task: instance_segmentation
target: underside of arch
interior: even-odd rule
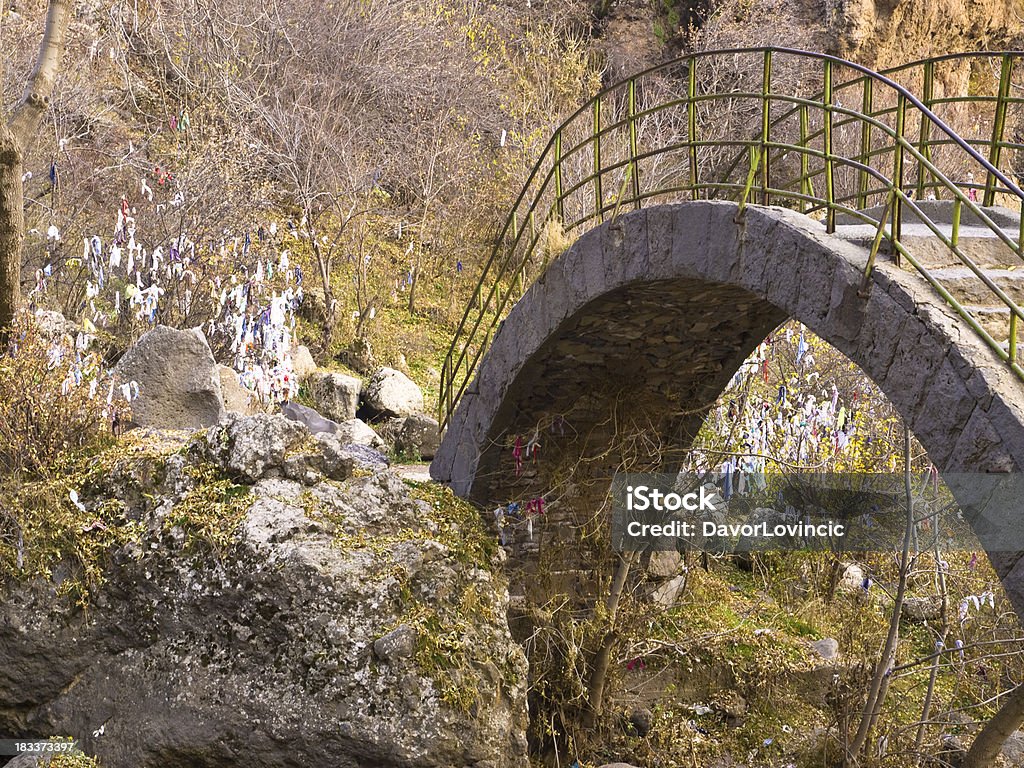
[[[659,439],[677,448],[688,448],[710,408],[749,353],[787,316],[799,320],[861,367],[887,395],[942,472],[1020,472],[1024,467],[1024,385],[1001,364],[920,276],[887,263],[876,265],[867,291],[861,291],[867,252],[805,216],[787,209],[748,206],[740,219],[735,203],[693,202],[636,211],[588,232],[549,266],[505,320],[451,421],[430,473],[460,494],[484,504],[507,499],[518,479],[507,472],[509,441],[558,420],[559,431],[545,430],[546,451],[563,450],[573,441],[609,445],[622,422],[639,415]],[[1024,614],[1024,564],[1019,553],[990,553],[1019,613]],[[609,472],[618,457],[608,455]]]

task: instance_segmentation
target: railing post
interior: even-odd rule
[[[738,224],[743,221],[748,198],[762,157],[761,152],[752,144],[748,146],[749,160],[749,171],[742,194],[739,201],[735,220]]]
[[[1011,364],[1016,363],[1017,359],[1017,336],[1018,316],[1011,308],[1009,331],[1008,353]]]
[[[992,166],[999,168],[1010,86],[1013,62],[1010,55],[1004,54],[1002,60],[1000,79],[993,125],[993,130],[989,156]],[[992,172],[988,172],[983,198],[983,205],[987,207],[994,205],[996,178]]]
[[[764,52],[762,90],[761,161],[761,197],[763,205],[770,205],[770,198],[768,190],[770,185],[769,164],[770,101],[772,92],[770,88],[771,78],[772,50],[767,48]]]
[[[833,84],[832,80],[833,68],[831,59],[826,59],[824,63],[823,89],[824,95],[823,136],[825,160],[826,227],[827,233],[833,233],[835,229],[836,212],[835,208],[833,146],[832,126],[833,118],[832,110],[833,102]]]
[[[554,173],[557,215],[560,222],[564,221],[564,205],[562,195],[561,150],[561,128],[556,133],[554,147]]]
[[[809,110],[807,104],[802,104],[799,108],[800,136],[800,146],[803,151],[800,154],[800,171],[801,194],[809,198],[813,195],[813,189],[811,185],[809,171],[809,160],[807,152],[807,147],[809,132]],[[807,199],[801,199],[799,203],[799,209],[802,214],[810,203]]]
[[[439,424],[442,429],[446,426],[450,413],[448,406],[448,393],[449,391],[448,374],[451,358],[450,350],[446,355],[442,368],[439,390],[438,407],[438,420]]]
[[[689,173],[691,193],[691,199],[698,200],[698,181],[696,135],[696,106],[695,102],[696,90],[696,59],[691,56],[688,69],[687,129],[688,135]]]
[[[906,111],[906,97],[901,93],[897,100],[896,123],[895,129],[896,137],[896,143],[894,155],[893,183],[895,191],[892,226],[893,242],[898,244],[901,240],[904,172],[905,115]],[[898,264],[900,259],[898,249],[893,248],[895,262]]]
[[[1019,214],[1018,244],[1017,253],[1019,257],[1024,258],[1024,200],[1022,202]]]
[[[525,262],[523,266],[517,273],[518,292],[520,297],[525,293],[526,271]],[[512,212],[512,233],[513,247],[514,249],[519,234],[518,227],[518,215],[516,211]]]
[[[930,111],[933,105],[934,91],[934,61],[927,61],[924,66],[923,103]],[[922,113],[920,125],[918,148],[919,153],[925,160],[930,161],[930,136],[931,120]],[[918,160],[917,187],[917,200],[923,199],[929,173],[922,160]]]
[[[861,124],[860,151],[859,163],[864,166],[870,166],[871,160],[872,126],[869,120],[863,120]],[[859,170],[857,205],[858,210],[864,210],[868,208],[868,191],[871,177],[866,167]],[[871,117],[873,108],[873,82],[871,78],[865,75],[863,81],[862,114],[867,117]]]
[[[890,193],[878,223],[875,236],[869,253],[869,257],[865,269],[861,287],[858,293],[862,298],[867,298],[869,294],[870,281],[872,273],[884,234],[885,225],[893,205],[895,194],[891,191]]]
[[[603,223],[604,219],[602,184],[601,157],[601,97],[595,97],[593,119],[593,131],[594,135],[593,144],[594,186],[596,209],[599,222]]]
[[[641,206],[639,169],[637,157],[638,153],[638,144],[637,129],[635,117],[636,113],[636,79],[631,79],[628,84],[628,111],[630,154],[630,159],[633,172],[632,172],[635,208],[639,210]]]
[[[956,197],[953,202],[952,222],[950,243],[952,248],[957,248],[959,241],[959,234],[962,211],[962,202],[960,198]]]

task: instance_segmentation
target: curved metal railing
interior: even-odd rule
[[[1011,167],[1010,159],[1024,148],[1024,125],[1018,125],[1017,141],[1007,138],[1007,125],[1024,121],[1024,52],[1018,51],[954,53],[916,61],[882,70],[878,74],[898,83],[911,93],[920,94],[921,103],[955,130],[960,136],[1007,176],[1019,176]],[[878,119],[892,115],[896,108],[892,103],[875,106],[872,78],[862,73],[833,86],[834,98],[838,101],[843,94],[850,93],[855,103],[861,103],[860,113]],[[916,147],[928,158],[945,147],[958,146],[946,135],[932,135],[930,121],[920,121]],[[961,188],[983,193],[982,204],[987,207],[994,204],[997,192],[1005,192],[991,173],[983,180],[959,179]],[[937,188],[923,172],[916,181],[915,190],[919,200]],[[859,158],[871,157],[870,131],[861,130]],[[967,93],[946,93],[950,80],[967,82]],[[852,117],[834,121],[833,130],[840,130],[855,121]],[[773,127],[796,114],[794,108],[773,119]],[[734,171],[746,158],[740,153],[735,155],[729,169]],[[1022,63],[1017,82],[1013,80],[1014,67]],[[821,131],[809,133],[807,139],[813,141],[820,137]],[[816,93],[815,98],[822,99],[824,94]]]
[[[625,210],[655,204],[701,199],[732,199],[742,208],[750,202],[788,206],[822,220],[831,233],[839,215],[877,227],[865,275],[866,283],[883,240],[924,278],[1015,374],[1024,378],[1017,350],[1017,328],[1024,311],[959,245],[959,220],[964,210],[1022,260],[1024,231],[1005,232],[984,208],[997,200],[1019,212],[1024,194],[1007,169],[1022,144],[1005,140],[1006,129],[1024,99],[1015,93],[1014,66],[1024,53],[971,54],[976,57],[1002,56],[996,99],[935,95],[936,67],[956,56],[907,65],[890,71],[904,80],[921,72],[925,101],[888,76],[826,54],[779,48],[750,48],[698,53],[653,67],[598,93],[555,130],[506,219],[453,338],[443,365],[439,409],[443,427],[468,385],[498,323],[571,238]],[[908,210],[1009,310],[1009,340],[1004,349],[901,241],[901,227]],[[924,102],[935,108],[967,102],[993,105],[997,127],[986,142],[966,140]],[[915,193],[953,201],[953,227],[932,221],[914,198]],[[873,205],[884,210],[881,216],[865,213]]]

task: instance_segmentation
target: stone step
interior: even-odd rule
[[[1008,346],[1010,319],[1010,308],[987,305],[965,305],[965,309],[971,314],[988,334],[1006,350]],[[1019,350],[1024,348],[1024,321],[1018,320],[1018,327],[1017,334]]]
[[[961,265],[929,270],[930,274],[962,303],[986,306],[1000,306],[1002,303],[986,284],[970,268]],[[1017,269],[983,269],[985,275],[1008,296],[1020,305],[1024,305],[1024,268]],[[908,264],[907,269],[913,269]]]
[[[959,250],[982,269],[994,269],[1024,268],[1024,260],[1000,239],[997,234],[987,228],[961,227],[958,244]],[[925,225],[905,225],[901,233],[901,242],[917,262],[929,270],[964,265],[959,257]],[[875,228],[869,225],[850,225],[837,227],[836,234],[863,248],[870,250],[875,236]],[[942,230],[946,236],[951,236],[951,227],[945,226]],[[1007,236],[1015,240],[1018,236],[1016,232],[1006,231]],[[883,243],[883,252],[887,253],[888,243]]]
[[[1024,259],[1012,248],[1005,243],[993,229],[967,209],[962,209],[958,234],[958,248],[979,266],[984,268],[1001,269],[1024,266]],[[949,248],[913,210],[905,206],[902,210],[901,242],[916,260],[929,270],[964,265]],[[837,219],[837,234],[863,247],[870,248],[876,234],[876,227],[849,215],[839,215]],[[953,201],[919,201],[918,205],[922,211],[944,236],[950,238],[952,234]],[[1017,212],[1001,207],[983,208],[986,214],[1010,241],[1016,242],[1020,236],[1020,218]],[[885,208],[877,206],[861,213],[876,222],[883,214]]]
[[[952,200],[922,200],[914,202],[924,215],[933,223],[952,226],[954,205]],[[1019,212],[1001,206],[981,207],[981,209],[997,226],[1008,232],[1015,232],[1019,224]],[[977,227],[986,226],[982,220],[965,207],[961,207],[960,227]],[[901,217],[904,225],[924,225],[923,221],[910,206],[903,205]],[[838,214],[836,218],[837,226],[863,224],[859,218],[846,214]],[[884,211],[884,206],[879,205],[859,212],[877,222]]]

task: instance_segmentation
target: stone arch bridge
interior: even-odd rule
[[[1020,145],[1010,140],[1023,118],[1024,54],[967,54],[915,63],[882,75],[828,56],[776,48],[699,54],[650,70],[599,94],[557,130],[510,214],[449,351],[442,382],[442,420],[447,430],[430,473],[462,495],[488,505],[555,481],[536,468],[514,478],[508,470],[509,440],[572,414],[570,436],[545,433],[544,456],[588,445],[596,478],[622,458],[610,454],[614,435],[631,419],[669,448],[688,448],[710,408],[746,357],[786,318],[796,318],[859,365],[884,391],[942,472],[1024,472],[1024,374],[1019,342],[1024,338],[1024,254],[1020,213],[1024,194],[1013,179]],[[989,552],[1019,614],[1024,615],[1024,552]],[[959,94],[981,72],[991,74],[991,93]],[[960,122],[982,131],[984,136],[960,135]]]

